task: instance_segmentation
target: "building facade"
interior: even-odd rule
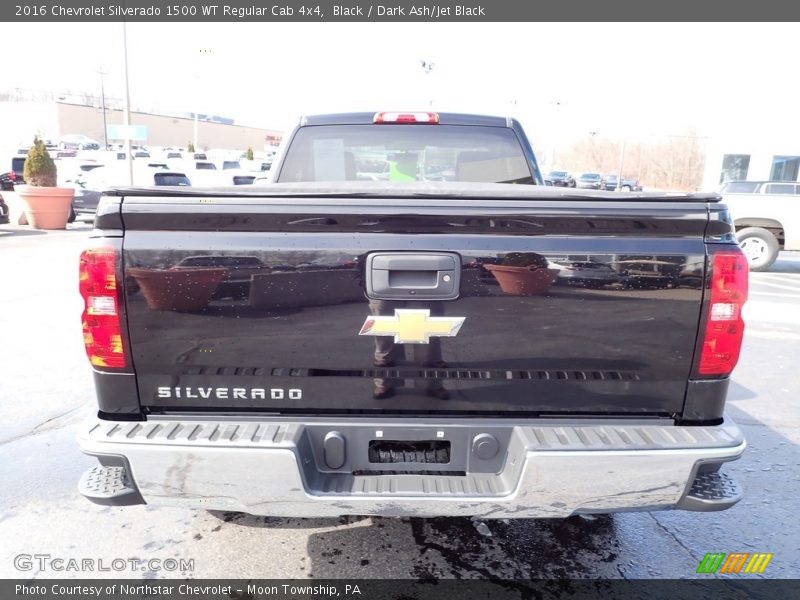
[[[766,127],[757,131],[738,130],[733,134],[718,135],[710,140],[707,148],[703,184],[704,190],[714,190],[727,181],[755,180],[798,181],[800,174],[800,132],[793,128],[779,131]]]
[[[14,151],[19,146],[30,143],[36,134],[54,141],[65,134],[83,134],[100,142],[104,142],[104,112],[101,107],[64,102],[1,102],[0,107],[0,129],[3,133],[0,150],[6,154]],[[250,147],[255,151],[274,150],[282,135],[281,131],[197,119],[197,149],[245,150]],[[195,122],[193,118],[131,111],[131,124],[144,127],[146,131],[146,139],[135,143],[150,146],[186,147],[189,142],[194,140]],[[107,107],[105,114],[105,125],[123,125],[123,111]],[[110,139],[109,143],[123,141]]]

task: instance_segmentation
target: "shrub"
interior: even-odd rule
[[[192,142],[190,141],[187,145],[187,152],[192,153],[196,152],[195,151],[195,148]]]
[[[252,148],[248,147],[245,156],[246,160],[250,161],[254,160],[254,154]]]
[[[57,168],[45,146],[44,142],[37,137],[34,140],[34,145],[29,151],[24,165],[23,176],[26,184],[39,187],[56,187],[57,183]]]
[[[548,264],[547,259],[542,255],[535,253],[521,253],[513,252],[508,254],[507,254],[501,264],[505,266],[528,267],[547,268]]]

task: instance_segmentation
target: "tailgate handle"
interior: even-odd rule
[[[458,298],[461,266],[461,258],[458,254],[434,252],[426,253],[394,252],[371,253],[367,258],[366,267],[366,284],[368,297],[380,300],[451,300]]]

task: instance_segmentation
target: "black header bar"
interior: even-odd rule
[[[593,600],[600,598],[627,600],[695,600],[699,598],[721,598],[733,600],[768,600],[798,597],[798,580],[763,580],[745,576],[732,579],[710,576],[699,579],[679,580],[453,580],[362,580],[350,579],[268,580],[202,580],[181,580],[165,579],[143,580],[118,579],[0,580],[0,597],[6,600],[320,600],[331,598],[338,600],[527,600],[535,598],[546,600]]]
[[[734,3],[724,0],[523,0],[440,0],[377,2],[370,0],[223,0],[4,0],[0,5],[0,21],[7,22],[344,22],[639,22],[647,21],[698,22],[774,21],[776,16],[783,22],[800,20],[800,3],[781,0]]]

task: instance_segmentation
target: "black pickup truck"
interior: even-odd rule
[[[511,119],[441,113],[373,113],[306,117],[289,137],[272,171],[274,184],[218,189],[178,188],[116,189],[100,202],[91,243],[81,256],[80,289],[85,302],[84,339],[94,372],[99,412],[80,434],[81,449],[100,460],[80,481],[80,491],[93,502],[115,505],[148,503],[283,516],[386,515],[512,517],[564,517],[576,514],[658,509],[725,510],[741,498],[741,488],[719,468],[746,449],[741,430],[723,413],[730,374],[739,357],[748,269],[718,195],[610,193],[545,187],[522,127]],[[625,280],[625,267],[639,260],[669,276]],[[364,181],[359,172],[372,169],[387,173],[388,181]]]

